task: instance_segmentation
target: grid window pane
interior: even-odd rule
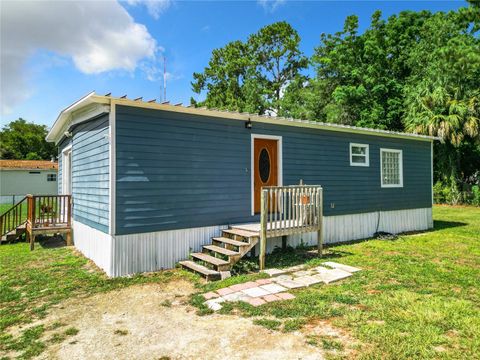
[[[400,153],[396,152],[386,151],[382,151],[382,172],[383,176],[382,181],[383,185],[401,185],[400,162]]]

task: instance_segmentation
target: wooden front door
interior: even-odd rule
[[[261,199],[261,188],[267,186],[278,186],[278,141],[269,139],[254,139],[254,195],[254,212],[259,214],[261,205],[260,203]]]

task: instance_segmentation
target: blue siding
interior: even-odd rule
[[[283,137],[283,181],[284,185],[297,184],[301,178],[307,184],[321,184],[324,188],[325,215],[336,215],[388,210],[431,207],[430,142],[336,132],[323,130],[259,123],[253,123],[253,130],[246,130],[242,121],[215,119],[205,117],[129,107],[117,106],[116,123],[116,200],[116,234],[124,234],[245,222],[257,220],[251,216],[251,175],[250,170],[251,134],[269,134]],[[380,188],[380,147],[403,149],[404,188]],[[351,167],[349,161],[349,142],[365,143],[370,145],[370,167]]]
[[[104,232],[108,234],[109,224],[109,143],[108,139],[109,131],[109,121],[108,114],[106,114],[79,125],[72,130],[73,136],[71,141],[73,141],[72,150],[72,187],[73,209],[73,218],[78,221]],[[59,189],[61,189],[62,160],[61,151],[68,145],[69,141],[62,141],[59,146]]]

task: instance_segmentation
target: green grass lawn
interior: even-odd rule
[[[226,305],[222,312],[236,312],[244,316],[256,316],[255,323],[277,331],[293,331],[323,321],[346,331],[355,341],[355,348],[346,355],[350,345],[340,338],[312,335],[306,336],[306,342],[321,347],[332,357],[355,357],[365,359],[411,359],[415,358],[466,359],[480,358],[480,207],[434,207],[435,230],[419,234],[405,235],[394,241],[372,240],[328,248],[326,259],[360,267],[362,271],[343,281],[326,286],[320,285],[292,292],[297,296],[294,300],[269,304],[256,308],[243,304]],[[165,282],[184,277],[196,282],[197,277],[178,270],[160,272],[153,275],[110,280],[87,264],[87,260],[77,255],[69,248],[44,248],[37,246],[35,251],[29,252],[27,243],[0,245],[0,353],[16,350],[22,358],[28,358],[42,352],[50,343],[40,340],[45,330],[43,325],[27,325],[44,317],[51,310],[51,306],[71,297],[80,297],[146,282]],[[304,262],[314,267],[324,261],[307,255],[306,249],[267,255],[267,266],[287,266]],[[257,274],[236,277],[202,286],[201,292],[264,275]],[[65,324],[51,324],[59,328],[51,342],[62,341],[78,330]],[[191,301],[200,307],[202,313],[206,313],[197,294]],[[23,325],[22,330],[11,335],[10,329]]]
[[[315,286],[291,292],[297,297],[292,301],[267,304],[257,308],[241,303],[221,309],[225,313],[235,311],[247,316],[261,316],[265,327],[286,331],[298,329],[307,324],[325,321],[345,330],[360,342],[352,352],[360,359],[471,359],[480,359],[480,208],[436,206],[434,210],[435,230],[419,234],[406,235],[392,241],[372,240],[328,248],[326,259],[359,267],[364,270],[337,284]],[[287,252],[267,256],[267,266],[290,265],[306,262],[313,267],[325,260],[308,257],[306,251]],[[342,358],[342,346],[340,339],[310,336],[308,342],[322,347],[334,358]],[[211,290],[236,281],[228,278],[225,282],[207,284],[204,289]],[[195,297],[192,302],[200,305],[200,297]],[[261,319],[256,322],[262,324]]]

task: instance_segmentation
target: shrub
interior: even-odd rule
[[[471,204],[475,206],[480,206],[480,186],[476,185],[472,186],[472,195]]]

